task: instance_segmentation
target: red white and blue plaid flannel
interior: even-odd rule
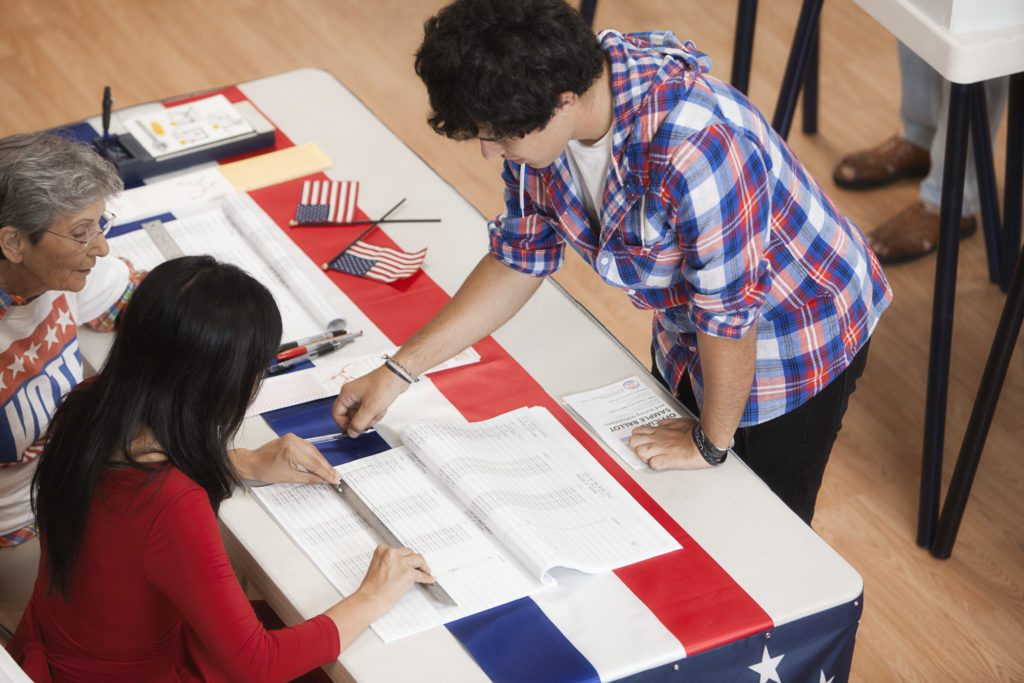
[[[784,142],[743,94],[707,74],[711,61],[689,43],[681,43],[669,32],[624,35],[609,31],[599,35],[611,62],[614,102],[612,160],[600,213],[602,229],[597,235],[586,218],[581,191],[571,175],[565,154],[543,170],[504,164],[506,212],[490,224],[491,251],[509,267],[541,277],[559,269],[567,243],[610,284],[625,289],[634,306],[654,310],[655,359],[664,377],[675,387],[688,370],[699,403],[704,393],[695,331],[718,337],[739,338],[757,324],[757,358],[754,382],[740,426],[756,425],[795,409],[843,371],[869,337],[893,295],[880,266],[859,230],[834,206]]]

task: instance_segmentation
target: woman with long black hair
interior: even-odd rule
[[[307,623],[276,631],[264,631],[237,582],[219,536],[215,512],[239,480],[226,449],[241,422],[282,334],[280,318],[270,292],[241,270],[208,257],[186,257],[161,264],[142,282],[118,323],[118,334],[101,373],[69,394],[54,416],[32,487],[42,546],[39,574],[31,600],[10,648],[30,676],[58,680],[287,680],[334,659],[370,622],[388,610],[414,582],[432,582],[422,557],[406,549],[378,547],[360,589]]]

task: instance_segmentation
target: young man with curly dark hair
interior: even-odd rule
[[[353,434],[373,424],[415,376],[492,332],[517,312],[545,277],[559,268],[566,246],[576,251],[608,284],[622,289],[636,307],[654,310],[652,350],[656,372],[700,419],[677,419],[634,430],[629,445],[652,469],[709,467],[722,461],[735,438],[735,450],[800,517],[810,523],[824,470],[856,380],[864,370],[869,338],[892,295],[880,267],[857,228],[842,215],[756,108],[740,93],[708,74],[709,58],[670,33],[591,33],[575,10],[560,0],[457,0],[427,21],[415,66],[430,95],[430,125],[439,133],[457,140],[478,139],[485,158],[504,157],[505,213],[490,224],[490,250],[446,307],[378,370],[344,387],[333,409],[337,422]]]

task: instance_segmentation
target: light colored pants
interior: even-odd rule
[[[919,189],[919,199],[936,205],[940,204],[950,91],[949,82],[904,44],[898,43],[901,80],[901,104],[900,117],[904,125],[903,138],[916,145],[930,150],[931,168]],[[993,143],[1007,102],[1008,78],[1003,77],[985,81],[986,101],[990,132]],[[962,214],[967,217],[976,214],[980,208],[977,178],[973,156],[973,140],[969,140]]]
[[[40,546],[39,537],[18,545],[0,549],[0,625],[13,632],[32,593],[37,574],[40,554]]]

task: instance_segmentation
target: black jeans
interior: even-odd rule
[[[850,396],[866,366],[869,341],[860,350],[847,368],[820,392],[790,412],[761,424],[739,429],[736,434],[734,450],[761,479],[808,525],[813,517],[816,499],[833,445],[840,429]],[[689,375],[685,374],[675,392],[680,401],[697,416],[701,415],[692,389]],[[654,377],[667,387],[667,383],[658,370],[656,363],[652,363]]]

